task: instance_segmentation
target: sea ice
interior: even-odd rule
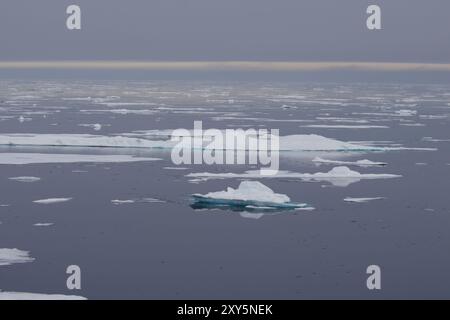
[[[18,263],[26,263],[34,261],[35,259],[29,256],[29,252],[28,251],[24,251],[17,249],[11,249],[3,248],[5,249],[0,249],[0,266],[4,266],[13,264]]]
[[[61,163],[82,163],[86,162],[95,163],[112,163],[129,162],[152,161],[161,160],[157,158],[136,157],[128,155],[97,155],[75,154],[53,154],[31,153],[0,153],[0,165],[15,165],[38,164]]]
[[[50,204],[66,202],[72,200],[72,198],[49,198],[47,199],[36,200],[32,202],[34,203],[39,204]]]
[[[349,202],[360,203],[364,203],[375,200],[380,200],[385,199],[384,197],[380,197],[366,198],[356,198],[348,197],[344,199],[344,201]]]
[[[196,136],[191,139],[181,139],[181,143],[167,139],[154,140],[141,138],[130,137],[125,134],[117,136],[108,136],[84,134],[4,134],[0,136],[0,145],[17,146],[47,146],[70,147],[99,147],[122,148],[145,148],[170,149],[176,146],[187,148],[191,148],[196,145],[202,145],[204,149],[212,149],[217,148],[217,144],[210,141],[211,137],[204,139],[201,137]],[[437,149],[423,148],[383,147],[363,145],[355,142],[353,143],[345,142],[313,134],[307,135],[291,135],[279,137],[280,146],[279,151],[381,151],[404,150],[435,150]],[[244,147],[246,151],[254,151],[247,142]],[[234,149],[236,145],[226,144],[223,148],[231,147]],[[264,137],[260,137],[261,143],[264,143]],[[270,140],[271,136],[267,135],[265,139]],[[246,138],[245,133],[242,131],[242,137]],[[197,144],[196,138],[200,140]]]
[[[86,300],[86,298],[81,296],[70,295],[54,294],[40,294],[36,293],[14,292],[5,292],[0,290],[0,300]]]
[[[347,161],[331,160],[323,159],[319,157],[315,157],[312,161],[316,163],[326,164],[343,165],[354,165],[362,167],[379,166],[384,166],[388,164],[384,162],[374,162],[366,159],[362,160],[354,161],[355,162]]]
[[[306,181],[326,181],[331,183],[336,186],[340,186],[344,187],[356,182],[358,182],[363,179],[381,179],[398,178],[402,175],[388,174],[364,174],[351,170],[345,166],[340,166],[334,168],[328,172],[308,173],[301,173],[286,171],[280,171],[274,175],[261,175],[259,170],[251,170],[241,174],[235,173],[210,173],[206,172],[202,173],[191,173],[185,176],[195,178],[199,178],[203,180],[216,179],[233,178],[256,179],[269,178],[298,179]]]
[[[22,176],[18,177],[11,177],[7,179],[19,182],[24,182],[29,183],[36,182],[41,180],[42,179],[38,177],[28,176]]]

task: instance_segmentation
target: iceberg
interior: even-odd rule
[[[193,178],[199,178],[203,180],[233,178],[256,179],[270,178],[297,179],[305,181],[324,181],[329,182],[336,186],[340,186],[345,187],[353,183],[358,182],[364,179],[381,179],[398,178],[402,175],[388,174],[365,174],[354,171],[345,166],[340,166],[334,168],[328,172],[308,173],[301,173],[286,171],[278,171],[278,173],[274,175],[261,175],[259,170],[250,170],[243,173],[210,173],[206,172],[200,173],[191,173],[185,176]]]
[[[194,201],[192,206],[194,209],[219,208],[227,208],[239,211],[274,210],[289,210],[307,208],[312,208],[304,203],[293,203],[288,196],[283,194],[278,194],[268,187],[261,183],[256,181],[242,181],[237,189],[235,189],[228,187],[226,191],[211,192],[203,195],[201,194],[193,194],[192,197]]]
[[[317,157],[312,160],[312,161],[316,163],[323,164],[345,165],[354,165],[362,167],[381,166],[386,166],[387,164],[388,163],[382,162],[375,162],[365,159],[352,162],[353,161],[347,161],[329,160],[318,157]]]
[[[72,200],[72,198],[49,198],[47,199],[36,200],[32,202],[34,203],[39,204],[52,204],[66,202]]]
[[[18,249],[14,249],[2,248],[4,249],[0,249],[0,266],[13,265],[11,264],[33,262],[35,259],[29,256],[29,252],[27,251],[23,251]]]

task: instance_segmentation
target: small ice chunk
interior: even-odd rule
[[[41,180],[42,179],[38,177],[28,176],[21,176],[17,177],[10,177],[9,180],[11,180],[19,182],[24,182],[29,183],[36,182]]]
[[[46,227],[51,226],[55,223],[36,223],[32,226],[41,227]]]
[[[72,295],[52,294],[27,293],[23,292],[8,292],[0,291],[0,300],[87,300],[85,297]]]
[[[101,130],[103,126],[101,124],[97,123],[93,124],[78,124],[80,125],[78,126],[91,128],[96,131],[100,131]]]
[[[347,202],[360,203],[364,203],[375,200],[380,200],[385,199],[384,197],[380,197],[364,198],[356,198],[348,197],[343,200]]]
[[[35,203],[40,204],[52,204],[66,202],[71,200],[74,198],[47,198],[49,199],[44,199],[32,201]]]
[[[318,163],[327,164],[348,165],[354,165],[363,167],[378,166],[384,166],[388,164],[384,162],[374,162],[366,159],[362,160],[354,161],[356,162],[346,161],[330,160],[319,158],[321,157],[317,157],[312,160],[312,161]]]

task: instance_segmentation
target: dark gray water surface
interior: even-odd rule
[[[100,81],[2,81],[0,85],[0,133],[28,133],[120,135],[138,130],[192,129],[194,120],[202,120],[204,128],[257,128],[280,129],[280,135],[312,133],[344,141],[364,141],[386,146],[438,148],[434,151],[407,150],[371,153],[320,154],[322,158],[350,161],[365,159],[389,163],[386,167],[350,168],[363,173],[391,173],[403,176],[396,179],[363,180],[342,188],[327,182],[308,182],[295,179],[265,179],[261,181],[278,193],[286,194],[294,201],[311,203],[317,210],[285,212],[257,217],[224,210],[193,210],[189,205],[189,194],[224,190],[227,186],[237,187],[239,179],[210,180],[194,183],[185,175],[192,172],[244,172],[248,166],[221,166],[191,165],[185,170],[171,170],[170,150],[106,148],[23,147],[1,146],[0,154],[21,152],[95,154],[122,154],[162,158],[160,161],[125,163],[96,163],[0,165],[0,204],[10,204],[0,208],[0,248],[16,248],[30,252],[35,262],[0,266],[0,289],[6,291],[75,294],[91,298],[231,298],[235,299],[362,298],[450,298],[450,292],[450,174],[450,142],[425,139],[449,139],[450,91],[447,86],[394,84],[250,83],[228,83]],[[318,153],[281,153],[281,169],[297,172],[326,172],[334,167],[330,165],[318,166],[311,161]],[[366,267],[375,264],[382,268],[382,291],[369,291],[366,286]],[[82,272],[82,291],[69,291],[66,287],[66,266],[80,265]],[[39,205],[32,200],[72,196],[72,201],[57,204]],[[383,197],[387,199],[358,204],[342,201],[347,197]],[[162,202],[143,202],[115,205],[110,200],[154,198]],[[312,128],[308,125],[383,126],[388,128]],[[34,183],[23,183],[7,179],[18,176],[37,176],[42,180]],[[79,124],[103,124],[99,132]],[[33,226],[43,222],[55,223],[48,227]],[[404,109],[418,112],[406,116]],[[129,110],[141,110],[141,114],[132,114]]]

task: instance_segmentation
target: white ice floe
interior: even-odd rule
[[[389,128],[388,126],[376,125],[305,125],[300,127],[310,128],[314,128],[333,129],[384,129]]]
[[[87,300],[85,297],[72,295],[52,294],[27,293],[25,292],[5,292],[0,290],[0,300]]]
[[[46,227],[51,226],[55,223],[36,223],[34,224],[33,225],[33,226],[40,227]]]
[[[49,198],[47,199],[36,200],[32,202],[34,203],[39,204],[52,204],[66,202],[71,200],[74,198]]]
[[[152,161],[161,160],[157,158],[136,157],[128,155],[97,155],[75,154],[53,154],[31,153],[0,153],[0,165],[15,165],[38,164],[61,163],[83,163],[87,162],[92,163],[114,163],[129,162]]]
[[[145,148],[170,149],[176,146],[186,148],[191,148],[200,144],[205,149],[214,149],[218,148],[217,143],[212,143],[210,137],[205,139],[197,136],[190,139],[179,139],[182,141],[177,141],[174,139],[166,139],[154,140],[124,136],[127,134],[119,136],[109,136],[82,134],[4,134],[0,136],[0,145],[17,146],[47,146],[70,147],[99,147],[122,148]],[[291,135],[279,137],[280,146],[279,151],[380,151],[403,150],[437,150],[434,148],[419,148],[387,147],[369,146],[360,144],[355,142],[351,143],[328,138],[318,135],[311,134],[309,135]],[[244,146],[238,146],[237,148],[244,147],[242,150],[253,151],[258,150],[258,146],[247,142]],[[242,139],[249,139],[245,132],[237,132],[238,138],[242,135]],[[221,148],[236,148],[235,144],[224,144]],[[260,137],[260,145],[264,143],[265,137]],[[268,145],[272,136],[268,135],[266,137]],[[184,135],[176,135],[171,138],[184,137]]]
[[[358,198],[348,197],[343,200],[347,202],[360,203],[364,203],[375,200],[380,200],[385,199],[384,197],[380,197],[364,198]]]
[[[417,115],[418,112],[416,110],[403,109],[395,111],[396,114],[400,116],[412,116]]]
[[[324,181],[329,182],[336,186],[340,186],[344,187],[364,179],[383,179],[398,178],[402,175],[388,174],[365,174],[354,171],[344,166],[334,168],[328,172],[308,173],[301,173],[286,171],[280,171],[274,175],[261,175],[259,170],[251,170],[241,174],[237,173],[191,173],[185,176],[203,180],[233,178],[256,179],[270,178],[272,179],[276,178],[289,179],[299,179],[305,181]]]
[[[10,180],[20,182],[24,182],[29,183],[36,182],[41,180],[42,179],[38,177],[28,176],[22,176],[18,177],[13,177],[7,178]]]
[[[33,262],[35,259],[31,257],[30,256],[28,251],[24,251],[17,249],[0,248],[0,266],[13,265],[11,264]]]
[[[192,197],[196,203],[204,203],[210,205],[247,207],[247,209],[257,209],[290,208],[294,209],[307,207],[306,204],[293,203],[287,195],[275,193],[272,189],[257,181],[242,181],[237,189],[235,189],[228,187],[226,191],[212,192],[203,195],[201,194],[193,194]]]
[[[433,142],[450,142],[450,139],[439,139],[431,137],[426,137],[422,138],[422,141]]]
[[[388,164],[384,162],[374,162],[366,159],[362,160],[354,161],[355,162],[349,161],[330,160],[319,158],[321,157],[317,157],[312,160],[312,161],[316,163],[324,164],[343,165],[354,165],[362,167],[380,166],[384,166]]]

